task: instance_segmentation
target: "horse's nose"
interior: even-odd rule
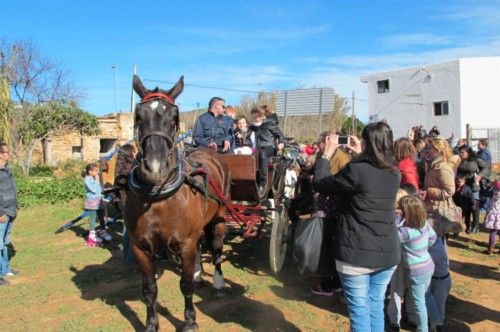
[[[144,165],[147,171],[154,173],[158,173],[160,170],[161,163],[156,159],[151,159],[153,160],[148,159],[144,159]]]

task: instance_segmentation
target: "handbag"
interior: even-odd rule
[[[101,198],[86,198],[84,202],[84,209],[87,210],[98,210],[102,208],[103,207]]]
[[[304,273],[308,272],[315,273],[318,269],[323,238],[323,218],[315,216],[309,219],[301,220],[296,222],[294,242],[293,256],[297,264],[298,269],[300,273]]]
[[[450,233],[458,233],[464,230],[464,226],[462,214],[462,209],[454,204],[450,199],[446,201],[442,201],[436,206],[427,211],[427,214],[430,219],[430,223],[434,230],[438,235]]]

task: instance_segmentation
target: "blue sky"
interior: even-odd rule
[[[228,104],[237,104],[244,92],[200,88],[188,84],[255,91],[288,89],[300,87],[331,87],[347,98],[354,90],[357,98],[356,109],[360,117],[366,121],[368,112],[366,88],[358,78],[368,73],[465,57],[500,55],[500,1],[237,1],[131,1],[127,0],[77,1],[1,1],[0,37],[6,37],[9,41],[30,40],[39,47],[42,54],[57,60],[62,67],[70,71],[73,82],[85,92],[82,107],[95,114],[100,115],[115,111],[115,72],[117,77],[118,105],[121,110],[130,110],[130,87],[133,64],[137,64],[139,75],[147,86],[169,88],[171,84],[151,82],[147,80],[175,81],[183,74],[187,85],[178,102],[184,111],[194,109],[198,102],[203,108],[210,97],[216,95],[225,98]]]

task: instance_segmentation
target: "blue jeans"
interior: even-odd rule
[[[0,223],[0,277],[5,275],[6,273],[10,271],[10,267],[8,253],[8,248],[7,246],[10,242],[10,236],[12,229],[12,224],[14,219],[12,217],[8,217],[8,221],[4,223]]]
[[[339,272],[340,279],[344,290],[344,295],[347,303],[351,327],[351,332],[364,332],[368,331],[377,332],[384,332],[384,298],[387,287],[396,267],[394,266],[368,274],[360,275],[348,275]]]
[[[428,315],[427,310],[426,301],[430,303],[432,295],[429,288],[433,272],[424,275],[418,276],[409,276],[409,287],[410,293],[414,303],[417,319],[416,323],[417,327],[416,332],[428,332]]]
[[[123,243],[123,247],[122,251],[123,253],[125,264],[128,266],[135,266],[136,264],[134,254],[133,256],[131,241],[127,230],[126,223],[124,223],[123,228],[122,237]]]

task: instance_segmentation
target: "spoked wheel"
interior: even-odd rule
[[[276,211],[272,226],[270,242],[269,256],[270,262],[270,267],[273,274],[276,274],[280,272],[284,264],[288,245],[289,219],[287,210],[283,206],[277,211]]]

